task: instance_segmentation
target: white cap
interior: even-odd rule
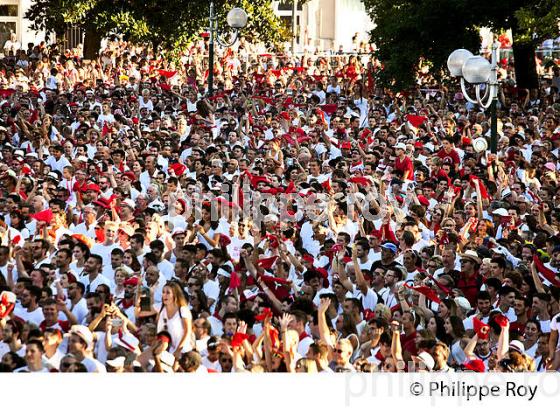
[[[132,199],[128,199],[128,198],[122,201],[121,200],[121,205],[125,205],[134,210],[136,206],[135,202]]]
[[[114,359],[110,360],[107,360],[106,363],[107,364],[114,368],[120,368],[124,367],[125,361],[125,357],[123,356],[119,356]]]
[[[139,340],[131,334],[129,333],[123,333],[122,335],[118,337],[115,341],[116,344],[123,347],[129,351],[134,352],[138,349],[139,344]]]
[[[394,147],[396,149],[406,150],[406,145],[404,143],[400,142],[401,143],[397,143]]]
[[[456,297],[454,300],[457,305],[466,311],[468,311],[472,309],[472,307],[469,301],[464,297],[460,296],[461,297]]]
[[[494,215],[504,216],[503,217],[509,216],[508,211],[504,208],[498,208],[491,213]]]
[[[92,348],[93,342],[93,337],[92,333],[87,326],[81,325],[73,325],[70,330],[70,334],[72,334],[76,335],[82,339],[86,344],[88,349]]]
[[[435,366],[435,362],[432,356],[428,353],[424,351],[417,355],[417,358],[422,362],[423,362],[427,369],[428,370],[433,370],[434,366]]]
[[[514,340],[509,343],[509,348],[510,350],[514,350],[518,352],[523,354],[525,353],[525,349],[523,344],[521,341],[517,340]]]

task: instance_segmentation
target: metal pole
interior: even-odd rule
[[[208,76],[208,95],[209,97],[213,96],[213,81],[214,73],[213,75],[214,55],[214,43],[215,25],[214,4],[212,0],[210,3],[210,15],[209,19],[210,23],[209,44],[209,64],[208,71],[209,69]]]
[[[292,5],[292,54],[296,53],[295,52],[296,44],[296,38],[297,24],[296,18],[298,2],[297,0],[293,0]]]
[[[497,111],[496,113],[498,98],[498,89],[499,85],[497,79],[497,70],[498,58],[497,54],[498,44],[497,42],[493,42],[492,47],[492,70],[491,75],[490,82],[489,86],[491,87],[490,91],[492,99],[492,102],[490,107],[491,121],[491,131],[490,150],[492,154],[497,154]]]

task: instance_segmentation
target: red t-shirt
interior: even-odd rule
[[[462,271],[459,279],[457,282],[456,287],[462,291],[465,296],[472,306],[476,306],[476,298],[478,294],[480,287],[482,283],[482,279],[478,273],[476,273],[470,277],[466,277]]]
[[[417,355],[418,351],[416,345],[416,340],[417,332],[415,331],[410,334],[411,335],[405,336],[407,335],[403,334],[400,336],[402,349],[403,352],[407,351],[412,355]]]
[[[395,160],[395,169],[401,171],[402,171],[403,175],[404,175],[408,172],[408,176],[405,180],[411,180],[413,179],[414,171],[413,163],[409,157],[405,156],[405,158],[401,161],[399,157],[398,156]]]
[[[440,149],[442,150],[438,151],[437,156],[443,160],[441,161],[446,161],[446,157],[451,159],[453,164],[456,165],[460,163],[460,159],[459,155],[455,149],[451,150],[448,154],[444,149]]]

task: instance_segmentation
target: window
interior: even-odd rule
[[[0,16],[18,17],[18,6],[16,5],[10,5],[2,4],[4,5],[0,5]]]
[[[1,49],[9,38],[10,40],[10,35],[13,31],[15,34],[17,27],[17,23],[15,22],[8,22],[0,21],[0,47]]]

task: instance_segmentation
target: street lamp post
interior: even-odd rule
[[[449,57],[447,63],[449,71],[453,77],[460,77],[462,93],[470,103],[477,104],[486,109],[490,108],[491,122],[491,133],[490,150],[494,155],[497,151],[497,120],[496,107],[498,99],[498,90],[499,84],[497,80],[497,70],[499,42],[492,43],[492,58],[491,62],[481,56],[474,56],[470,51],[463,49],[458,49],[452,52]],[[469,83],[475,85],[475,99],[469,96],[466,89],[465,83]],[[481,96],[481,90],[485,92]]]
[[[213,96],[213,81],[214,77],[213,73],[214,57],[214,43],[215,41],[223,47],[231,47],[238,39],[239,30],[246,26],[248,18],[247,14],[243,9],[238,7],[231,9],[227,16],[227,22],[229,27],[233,29],[233,33],[229,42],[225,40],[220,39],[220,36],[218,32],[218,23],[214,8],[214,2],[210,0],[209,19],[209,62],[208,85],[208,96]]]

